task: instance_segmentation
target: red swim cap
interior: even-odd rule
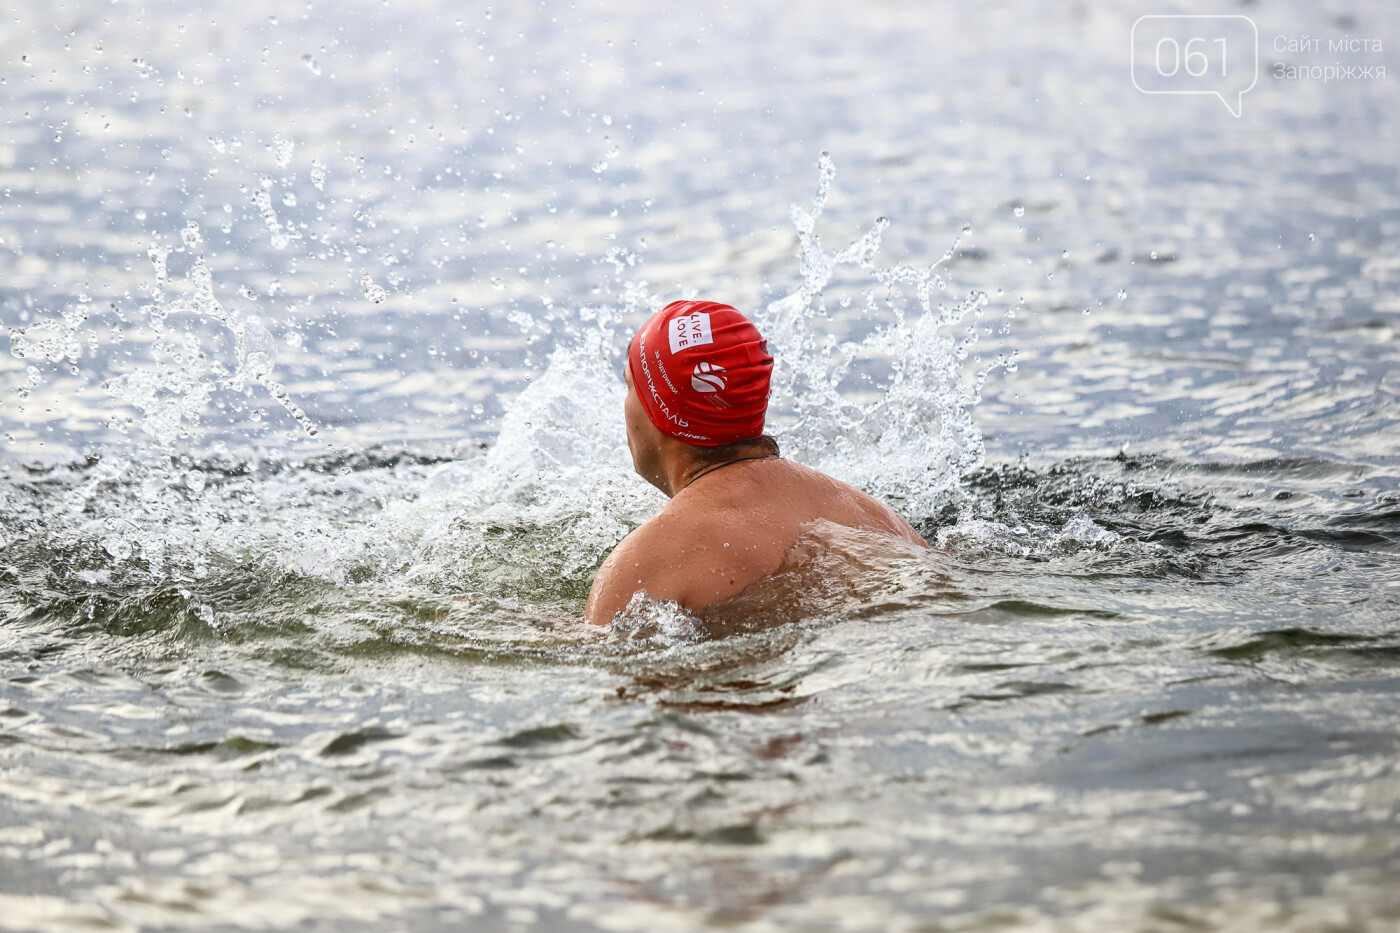
[[[711,301],[676,301],[651,317],[640,329],[629,347],[629,364],[634,386],[650,421],[666,435],[697,446],[715,446],[756,438],[763,434],[773,359],[768,353],[766,343],[752,323],[733,307]]]

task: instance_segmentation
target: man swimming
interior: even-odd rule
[[[639,591],[695,611],[735,595],[774,572],[806,528],[822,520],[928,546],[907,521],[871,496],[817,471],[781,458],[776,440],[763,434],[773,359],[755,326],[733,307],[709,301],[677,301],[652,316],[635,335],[627,353],[625,414],[627,437],[635,471],[671,499],[660,512],[628,535],[605,560],[593,583],[585,614],[590,624],[609,624]]]

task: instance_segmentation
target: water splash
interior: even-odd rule
[[[103,391],[141,411],[141,429],[167,449],[181,438],[197,437],[199,418],[217,385],[241,393],[250,383],[262,385],[310,437],[317,433],[317,426],[290,397],[285,386],[271,379],[276,362],[276,341],[256,316],[245,316],[223,305],[215,295],[212,273],[202,253],[197,256],[186,277],[190,291],[167,300],[164,289],[168,281],[165,264],[170,251],[156,243],[149,250],[157,274],[152,303],[140,309],[154,335],[152,346],[153,365],[126,372],[103,383]],[[185,314],[222,325],[234,339],[236,369],[228,374],[216,355],[203,353],[199,336],[190,328],[177,334],[165,325],[170,317]],[[182,233],[187,246],[196,247],[201,241],[197,224],[191,221]]]
[[[939,548],[956,551],[965,557],[980,554],[1003,554],[1020,558],[1043,559],[1054,556],[1072,554],[1081,550],[1108,551],[1121,547],[1131,546],[1140,550],[1161,551],[1156,545],[1138,543],[1100,526],[1084,514],[1073,516],[1059,528],[1048,524],[1030,521],[1011,523],[964,514],[956,524],[939,530],[936,539]]]
[[[673,600],[658,600],[638,591],[609,627],[609,638],[614,643],[660,649],[669,649],[698,642],[704,637],[703,627],[697,618],[685,611]]]
[[[873,494],[894,501],[912,518],[931,515],[956,491],[961,476],[982,463],[982,437],[970,414],[990,370],[1009,361],[1000,359],[966,379],[962,371],[977,338],[974,331],[959,339],[950,334],[969,314],[979,318],[990,301],[985,293],[973,290],[955,301],[935,303],[934,294],[948,291],[948,282],[935,270],[954,255],[960,237],[930,266],[876,264],[887,219],[878,217],[865,234],[839,250],[827,252],[815,230],[836,172],[829,154],[822,153],[816,197],[810,210],[794,206],[791,216],[799,237],[802,284],[797,291],[768,305],[756,318],[776,354],[771,421],[782,426],[785,451]],[[863,272],[876,283],[864,290],[864,314],[881,324],[859,342],[839,342],[818,327],[824,308],[823,294],[844,266]],[[844,384],[855,362],[884,360],[888,372],[873,401],[855,401]]]
[[[632,474],[621,413],[624,388],[617,369],[634,328],[664,303],[638,274],[643,265],[636,254],[617,246],[599,259],[613,273],[598,302],[577,308],[549,305],[523,322],[550,352],[543,369],[507,407],[494,443],[477,456],[447,458],[339,454],[286,463],[273,451],[252,462],[198,450],[200,413],[215,391],[261,385],[311,433],[315,428],[274,380],[276,343],[258,320],[218,302],[209,266],[198,256],[178,289],[167,271],[170,248],[155,242],[149,252],[155,279],[144,315],[157,363],[108,380],[107,391],[140,412],[139,427],[156,442],[125,457],[111,452],[53,478],[66,497],[63,509],[46,513],[47,490],[27,485],[0,531],[8,540],[27,535],[49,550],[70,555],[74,581],[96,586],[138,583],[189,590],[194,617],[205,620],[220,584],[316,579],[341,588],[370,583],[446,594],[506,596],[575,616],[598,564],[623,536],[662,505],[661,495]],[[988,304],[980,292],[938,302],[950,290],[938,268],[953,252],[928,265],[879,264],[883,217],[855,241],[829,252],[815,230],[836,170],[823,156],[815,202],[792,213],[801,248],[796,290],[754,314],[777,354],[772,423],[787,453],[892,500],[912,519],[928,515],[957,492],[959,476],[981,461],[981,439],[969,415],[986,372],[963,376],[973,336],[954,337],[953,328]],[[865,277],[864,312],[877,328],[861,341],[842,342],[823,329],[825,291],[851,269]],[[216,322],[234,336],[236,368],[229,373],[191,332],[178,332],[166,324],[176,314]],[[855,362],[875,360],[884,376],[858,401],[844,382]],[[181,234],[189,252],[202,243],[197,225]],[[44,344],[49,354],[69,354],[74,343]],[[19,335],[25,353],[40,345]]]
[[[272,180],[264,178],[259,186],[250,193],[249,198],[260,214],[269,232],[269,241],[273,248],[281,250],[287,248],[292,239],[300,237],[293,230],[290,234],[280,221],[272,204],[271,196]]]
[[[274,140],[272,146],[275,157],[275,162],[278,168],[285,168],[289,166],[296,147],[294,141],[277,136]]]
[[[388,299],[388,292],[381,286],[375,283],[369,273],[365,272],[361,274],[360,283],[361,291],[365,298],[375,304],[379,304]]]
[[[213,273],[200,249],[204,240],[197,221],[189,220],[180,235],[185,251],[195,256],[180,290],[172,295],[168,263],[172,249],[157,240],[147,250],[154,278],[148,286],[151,302],[137,308],[137,323],[143,321],[149,334],[150,361],[102,381],[102,392],[139,412],[139,418],[114,413],[108,426],[126,434],[134,425],[166,450],[183,441],[200,442],[199,419],[218,388],[240,393],[253,384],[261,385],[311,437],[319,428],[289,395],[285,386],[272,379],[277,354],[275,339],[257,317],[226,306],[215,296]],[[84,297],[54,318],[41,315],[33,324],[9,329],[12,356],[24,359],[70,364],[70,372],[77,373],[83,356],[97,356],[99,335],[89,321],[95,314],[105,316],[117,343],[135,342],[143,337],[116,306],[96,310]],[[206,346],[196,326],[172,328],[170,318],[188,315],[194,324],[216,324],[233,339],[235,369],[229,373],[216,350]],[[43,378],[32,366],[27,386],[31,389]],[[33,333],[52,335],[35,339]]]
[[[949,290],[937,268],[954,254],[958,239],[931,266],[877,265],[881,234],[890,223],[881,217],[865,235],[835,252],[825,251],[815,229],[836,171],[833,162],[823,155],[816,198],[810,209],[794,208],[793,219],[799,236],[801,283],[795,292],[755,314],[780,363],[775,370],[772,421],[787,453],[895,502],[913,519],[929,516],[957,495],[961,476],[982,462],[982,438],[970,415],[990,366],[965,379],[963,373],[976,334],[954,337],[951,331],[969,315],[980,315],[989,299],[978,291],[938,304],[933,295]],[[431,496],[443,512],[418,538],[410,574],[415,581],[436,584],[472,578],[493,582],[584,595],[594,568],[624,534],[660,506],[660,496],[632,475],[620,411],[624,390],[616,371],[635,326],[664,303],[637,274],[640,259],[622,247],[613,247],[600,260],[612,269],[614,302],[574,309],[551,307],[536,315],[519,315],[522,332],[555,346],[542,373],[509,406],[495,441],[483,458],[442,468]],[[865,313],[882,324],[860,342],[840,343],[820,328],[822,296],[844,265],[866,273],[876,283],[865,292]],[[874,358],[884,362],[888,373],[871,400],[854,401],[843,382],[853,363]]]

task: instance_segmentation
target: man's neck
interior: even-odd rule
[[[670,488],[662,487],[662,491],[671,499],[703,475],[734,463],[770,458],[778,456],[768,445],[758,442],[735,448],[733,455],[721,460],[713,460],[697,458],[690,453],[689,445],[684,445],[677,453],[674,464],[667,464],[670,469],[665,470],[664,478]]]

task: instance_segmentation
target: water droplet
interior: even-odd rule
[[[303,55],[302,59],[304,63],[311,72],[313,74],[318,76],[322,74],[321,68],[314,56],[308,53]]]
[[[270,189],[272,185],[271,179],[263,178],[261,187],[252,192],[249,198],[258,209],[270,233],[270,244],[277,249],[285,249],[295,234],[289,235],[278,219],[272,205]]]
[[[1025,210],[1022,205],[1017,204],[1013,208],[1013,215],[1019,218],[1024,216]]]
[[[284,139],[280,137],[274,137],[273,146],[276,164],[280,168],[285,168],[289,165],[295,149],[295,144],[293,141]]]
[[[256,318],[250,318],[242,323],[242,331],[239,335],[237,350],[240,362],[240,370],[256,381],[265,382],[271,375],[275,366],[276,356],[275,340],[269,331],[258,322]]]
[[[387,291],[382,287],[376,284],[368,273],[363,273],[360,282],[360,284],[365,298],[373,303],[377,304],[381,303],[387,299],[388,295]]]

